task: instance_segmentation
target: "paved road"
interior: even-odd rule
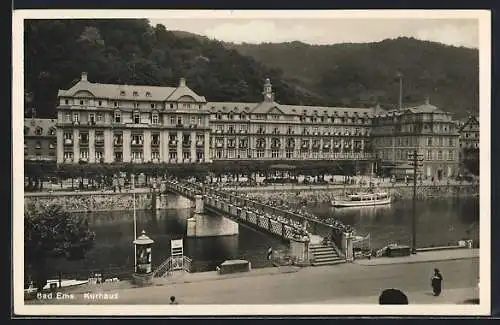
[[[444,277],[444,293],[448,289],[456,289],[471,288],[476,286],[478,277],[478,269],[479,259],[474,259],[387,265],[367,266],[352,264],[346,264],[333,266],[305,268],[295,273],[229,279],[167,285],[167,286],[126,289],[117,291],[119,300],[84,300],[82,294],[76,294],[74,300],[56,301],[58,300],[43,301],[42,303],[108,304],[168,304],[168,298],[172,295],[176,296],[180,304],[276,304],[317,303],[323,301],[334,301],[338,302],[345,298],[347,302],[363,298],[371,297],[376,298],[384,288],[397,288],[409,293],[418,291],[421,296],[430,290],[430,278],[433,268],[437,267],[441,270]],[[465,298],[463,292],[456,302],[460,302]],[[429,295],[429,302],[433,302],[434,297]],[[475,294],[471,291],[471,297]],[[439,297],[435,300],[445,298]]]

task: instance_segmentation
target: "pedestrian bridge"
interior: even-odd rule
[[[192,183],[181,183],[174,181],[166,181],[166,190],[186,197],[194,201],[199,194],[203,201],[205,209],[225,216],[234,221],[252,226],[254,228],[280,237],[285,240],[296,239],[301,239],[312,234],[330,238],[333,232],[335,233],[335,227],[319,220],[315,219],[286,210],[261,203],[238,194]]]
[[[352,260],[352,233],[344,228],[326,223],[308,216],[299,214],[293,211],[261,203],[250,199],[243,194],[233,193],[210,187],[193,183],[182,183],[175,181],[166,181],[164,190],[189,198],[195,202],[197,213],[203,213],[199,210],[207,210],[227,218],[241,224],[245,224],[253,228],[279,237],[289,243],[290,255],[299,263],[316,265],[335,264],[344,261]],[[329,242],[323,242],[324,237]]]

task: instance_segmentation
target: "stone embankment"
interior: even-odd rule
[[[76,192],[56,193],[46,192],[26,195],[24,201],[25,205],[38,205],[57,204],[62,206],[65,210],[73,212],[114,211],[121,211],[133,209],[133,194],[129,192],[124,193],[106,192],[96,192],[82,193]],[[247,192],[248,196],[263,202],[277,199],[288,203],[299,201],[304,201],[312,203],[320,203],[329,202],[335,197],[342,196],[344,192],[343,186],[293,186],[288,185],[282,186],[277,185],[263,188],[240,188],[236,190]],[[427,185],[417,186],[417,198],[452,197],[464,197],[479,196],[479,184],[467,184],[465,185]],[[383,190],[387,191],[396,199],[412,198],[414,188],[410,185],[379,187]],[[152,192],[136,192],[136,210],[151,210],[153,205]],[[167,208],[167,201],[164,195],[157,195],[156,204],[158,209]],[[346,192],[356,192],[360,189],[352,186],[346,188]]]
[[[314,203],[321,203],[330,202],[336,197],[343,196],[344,192],[351,193],[367,190],[356,187],[348,187],[345,189],[341,186],[332,186],[328,187],[324,186],[315,186],[303,187],[299,186],[293,187],[287,185],[285,186],[280,186],[260,188],[257,191],[252,188],[239,188],[236,190],[246,192],[250,198],[257,199],[264,202],[268,200],[276,201],[276,200],[288,203],[299,201]],[[479,196],[479,184],[468,184],[464,185],[417,185],[416,192],[417,199],[456,197],[472,197]],[[380,190],[388,192],[395,200],[406,199],[411,199],[413,196],[413,185],[404,186],[392,186],[380,187]]]
[[[72,212],[116,211],[121,211],[134,209],[133,193],[98,193],[74,193],[61,195],[59,194],[41,193],[38,195],[25,196],[24,201],[25,207],[31,205],[37,206],[54,204],[62,206],[64,210]],[[152,209],[152,193],[135,193],[135,204],[137,210],[148,210]],[[158,194],[158,204],[161,204],[162,200]]]

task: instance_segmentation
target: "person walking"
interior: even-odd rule
[[[267,253],[267,259],[270,260],[272,259],[273,251],[272,247],[269,247]]]
[[[431,279],[431,285],[433,290],[434,296],[439,296],[441,293],[442,289],[442,285],[443,277],[439,270],[440,269],[435,268],[434,271],[434,273]]]

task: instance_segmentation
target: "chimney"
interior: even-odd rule
[[[182,77],[181,79],[180,77],[179,87],[186,87],[186,81],[184,77]]]
[[[430,100],[429,96],[426,96],[425,99],[425,104],[428,105],[430,104]]]
[[[87,77],[87,73],[86,72],[82,72],[81,77],[81,81],[85,81],[84,82],[88,81]]]

